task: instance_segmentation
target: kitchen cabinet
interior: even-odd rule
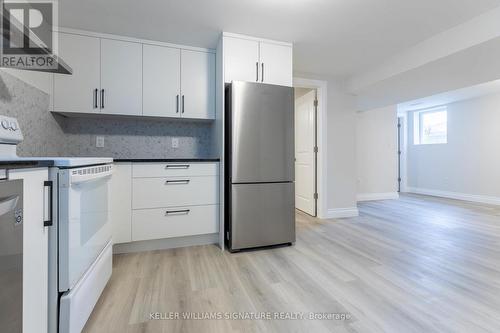
[[[144,60],[144,89],[143,116],[178,117],[194,119],[215,119],[215,54],[207,52],[186,50],[159,46],[143,45]]]
[[[132,185],[132,163],[115,163],[112,178],[111,176],[110,190],[112,194],[110,197],[110,210],[112,225],[113,243],[126,243],[132,241],[131,230],[131,219]]]
[[[100,111],[107,114],[138,115],[142,115],[142,45],[138,43],[121,41],[102,38],[101,41],[101,80],[100,103]]]
[[[215,54],[211,53],[187,50],[181,50],[181,87],[182,101],[181,117],[195,119],[215,119]]]
[[[53,75],[53,111],[69,115],[76,113],[87,114],[102,114],[132,116],[145,116],[215,120],[215,52],[206,49],[178,46],[162,43],[91,33],[86,37],[85,32],[60,32],[59,48],[61,57],[73,68],[74,75]]]
[[[116,197],[111,201],[111,206],[113,229],[113,240],[115,244],[189,236],[215,234],[219,232],[219,187],[218,162],[204,162],[188,163],[176,162],[172,163],[154,162],[143,163],[135,162],[133,163],[117,163],[113,177],[111,190]]]
[[[37,169],[18,169],[10,170],[9,175],[9,179],[23,179],[23,333],[47,333],[48,317],[48,228],[44,226],[44,216],[48,208],[47,203],[49,202],[48,195],[44,187],[44,182],[48,180],[48,172],[47,168],[41,168]]]
[[[98,105],[97,97],[100,87],[100,39],[96,38],[79,35],[59,33],[59,56],[73,68],[73,75],[53,75],[53,110],[58,112],[73,113],[93,113],[100,112]]]
[[[256,82],[259,81],[260,74],[259,61],[259,41],[230,37],[224,37],[224,70],[225,82],[238,81]]]
[[[143,45],[143,99],[143,115],[147,116],[176,117],[180,117],[180,93],[181,71],[180,67],[181,57],[181,49],[150,45]]]
[[[288,86],[292,86],[293,79],[292,56],[292,47],[265,42],[261,42],[260,45],[261,82],[278,85]]]
[[[281,42],[276,42],[245,36],[224,33],[223,38],[224,60],[224,74],[225,82],[239,81],[256,82],[288,86],[293,86],[292,48],[292,44]]]

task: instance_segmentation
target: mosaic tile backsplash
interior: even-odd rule
[[[24,140],[18,147],[18,155],[23,156],[104,156],[116,158],[205,158],[218,157],[213,155],[212,136],[214,123],[202,121],[170,120],[158,120],[123,118],[68,118],[47,111],[49,107],[49,96],[43,92],[8,74],[0,71],[0,115],[8,116],[17,118],[24,135]],[[96,148],[96,136],[104,136],[105,141],[104,148]],[[179,138],[179,148],[172,148],[171,141],[173,137]]]

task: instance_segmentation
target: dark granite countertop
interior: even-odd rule
[[[54,162],[53,160],[38,160],[35,159],[31,160],[8,160],[0,161],[0,169],[11,169],[32,168],[36,168],[49,167],[53,166]]]
[[[114,162],[182,162],[218,162],[221,160],[218,158],[149,158],[151,159],[145,158],[132,158],[128,159],[114,159]]]

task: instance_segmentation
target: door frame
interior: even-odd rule
[[[306,88],[315,89],[318,102],[316,122],[316,138],[318,148],[316,166],[316,185],[318,196],[316,207],[317,217],[321,219],[325,219],[328,218],[327,200],[328,196],[327,189],[327,145],[327,82],[322,80],[309,79],[297,77],[294,77],[293,82],[293,87],[300,88]]]
[[[402,142],[400,146],[401,154],[402,155],[398,156],[400,165],[400,172],[401,182],[400,193],[408,192],[408,184],[407,180],[408,168],[407,158],[408,146],[408,112],[400,112],[398,111],[397,115],[398,121],[401,125],[400,132],[401,130],[401,136],[400,138]]]

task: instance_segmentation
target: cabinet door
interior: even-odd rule
[[[48,178],[48,169],[33,169],[29,170],[12,170],[9,179],[23,179],[23,332],[28,333],[43,333],[47,332],[48,316],[48,227],[44,227],[44,183]]]
[[[132,163],[114,163],[114,172],[111,181],[111,194],[110,209],[113,233],[113,243],[115,244],[131,242],[132,238],[131,233],[132,195]]]
[[[143,115],[148,116],[176,117],[180,116],[180,49],[149,45],[143,45]]]
[[[181,110],[181,117],[185,118],[204,119],[215,119],[215,54],[197,51],[181,50],[181,91],[182,97]]]
[[[264,42],[260,42],[260,50],[261,74],[260,81],[264,83],[286,86],[293,86],[292,50],[292,47],[288,46]]]
[[[54,111],[64,112],[90,113],[99,111],[96,101],[96,92],[100,87],[100,42],[99,38],[61,33],[59,35],[59,54],[69,65],[73,70],[73,75],[54,75],[54,94],[53,99]]]
[[[224,37],[223,43],[224,51],[224,70],[225,82],[229,83],[233,81],[242,81],[253,82],[260,81],[259,60],[259,42],[245,39],[229,37]]]
[[[142,45],[138,43],[128,42],[106,39],[101,39],[101,112],[107,114],[142,115]]]

